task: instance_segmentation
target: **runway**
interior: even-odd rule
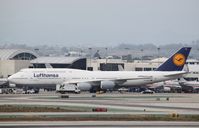
[[[92,94],[80,94],[76,95],[72,94],[71,93],[70,98],[62,99],[57,94],[51,93],[47,93],[49,94],[44,94],[24,95],[19,94],[7,95],[0,95],[0,105],[5,105],[3,104],[12,105],[34,105],[61,106],[66,106],[80,108],[89,110],[95,107],[101,107],[108,108],[109,112],[129,112],[138,114],[139,113],[143,114],[143,112],[147,113],[161,114],[165,113],[166,114],[175,112],[181,114],[199,114],[199,94],[163,94],[165,93],[159,94],[154,94],[152,95],[148,94],[142,95],[144,94],[129,94],[131,93],[123,94],[117,94],[111,93],[99,95],[96,96],[98,97],[91,97]],[[169,101],[165,99],[169,97]]]
[[[167,117],[171,117],[171,114],[176,113],[180,115],[199,115],[199,94],[177,94],[179,93],[171,94],[168,93],[154,94],[124,93],[125,94],[115,93],[108,93],[104,94],[96,95],[96,97],[92,97],[93,94],[86,93],[80,94],[70,94],[68,98],[60,98],[60,95],[52,92],[50,93],[45,93],[30,95],[24,94],[0,95],[0,105],[39,106],[47,106],[65,108],[71,108],[80,110],[84,110],[81,112],[0,112],[0,117],[21,117],[22,119],[26,118],[33,119],[31,118],[56,117],[56,121],[52,119],[53,120],[36,120],[32,121],[26,120],[26,122],[20,120],[16,121],[8,120],[0,122],[0,127],[27,128],[25,127],[31,128],[44,127],[42,128],[55,127],[59,128],[64,127],[88,127],[93,128],[108,127],[106,128],[121,127],[127,128],[134,127],[174,127],[199,127],[199,122],[198,120],[194,122],[190,121],[137,121],[129,121],[125,119],[132,119],[134,118],[124,118],[130,116],[131,117],[142,115],[161,115],[157,117],[164,115]],[[96,107],[100,107],[107,108],[108,112],[93,112],[92,109]],[[113,119],[118,121],[106,120],[105,116],[106,117],[117,117]],[[91,121],[93,117],[97,117],[100,121],[95,120]],[[81,119],[79,121],[75,119]],[[70,120],[71,116],[72,120]]]
[[[102,128],[100,127],[113,128],[117,127],[119,128],[124,127],[122,128],[139,127],[153,127],[157,128],[162,127],[160,128],[166,127],[164,128],[171,127],[175,128],[179,127],[184,128],[188,128],[199,127],[199,122],[179,122],[161,121],[53,121],[49,122],[43,121],[39,121],[37,122],[6,122],[0,123],[0,127],[9,128],[47,128],[51,127],[56,128],[62,128],[66,127],[79,128]]]

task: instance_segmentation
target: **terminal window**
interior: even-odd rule
[[[135,68],[135,71],[143,71],[143,69],[141,68]]]
[[[118,71],[119,70],[118,66],[121,65],[124,69],[124,64],[120,64],[116,63],[118,64],[114,63],[101,63],[100,66],[100,70],[103,71]]]

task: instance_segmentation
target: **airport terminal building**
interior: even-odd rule
[[[70,68],[77,69],[86,70],[87,67],[86,62],[86,58],[76,57],[39,57],[35,59],[30,61],[31,65],[32,63],[33,68]]]
[[[116,71],[120,70],[119,68],[119,64],[123,69],[125,71],[150,71],[154,70],[168,59],[164,57],[160,57],[162,58],[158,58],[151,60],[135,60],[132,62],[127,62],[126,60],[116,59],[95,59],[89,60],[88,58],[88,66],[92,67],[93,70],[110,71]],[[188,59],[186,65],[185,69],[186,68],[188,67],[189,68],[185,70],[189,70],[189,74],[188,74],[184,77],[188,80],[199,80],[199,60],[193,59]]]
[[[105,71],[116,71],[120,70],[129,71],[150,71],[154,70],[161,64],[167,60],[168,59],[163,57],[150,60],[135,60],[131,62],[126,61],[128,60],[116,59],[94,59],[77,56],[78,57],[62,56],[55,57],[47,56],[40,56],[35,52],[30,50],[18,49],[0,49],[0,78],[6,78],[11,75],[19,71],[20,69],[25,68],[69,68],[85,70],[89,70],[98,71],[96,70]],[[189,80],[199,80],[199,61],[195,59],[188,59],[187,62],[188,68],[190,73],[185,77]]]
[[[18,49],[0,49],[0,78],[6,78],[11,75],[17,72],[21,69],[24,68],[28,68],[30,65],[30,60],[32,60],[38,57],[38,55],[34,52],[30,50]]]
[[[70,68],[77,69],[86,70],[87,66],[87,60],[86,58],[78,57],[41,57],[35,52],[30,50],[20,49],[0,49],[0,78],[6,78],[24,68]]]
[[[135,60],[132,62],[128,62],[127,60],[117,59],[96,59],[88,60],[88,66],[90,66],[94,69],[92,70],[110,71],[116,71],[120,70],[119,68],[119,64],[123,69],[125,71],[151,71],[156,69],[162,62],[163,58],[158,58],[160,59],[150,60]]]

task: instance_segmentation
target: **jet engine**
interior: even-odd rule
[[[101,81],[101,89],[113,89],[115,87],[115,83],[112,81]]]
[[[77,86],[79,90],[84,91],[89,91],[92,87],[90,83],[85,83],[81,82],[83,83],[78,83]]]

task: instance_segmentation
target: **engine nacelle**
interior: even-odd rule
[[[9,83],[9,87],[13,87],[12,88],[16,87],[16,84],[13,84]]]
[[[77,86],[79,90],[84,91],[89,91],[92,87],[90,83],[85,83],[81,82],[83,83],[78,83]]]
[[[112,81],[101,81],[101,89],[113,89],[115,87],[115,83]]]

